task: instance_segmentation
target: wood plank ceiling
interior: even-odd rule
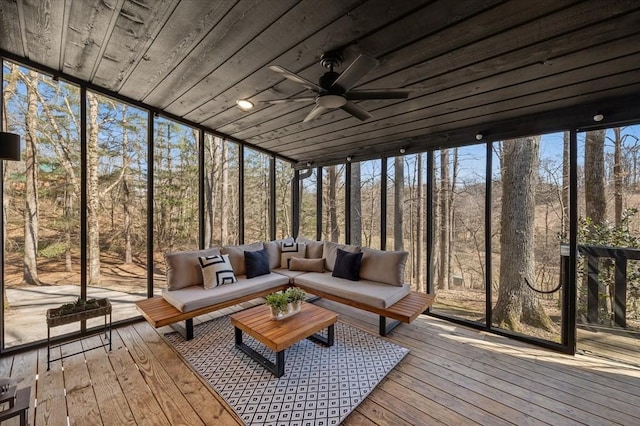
[[[41,65],[63,78],[72,77],[297,161],[300,168],[309,161],[315,164],[342,163],[348,154],[356,160],[396,154],[402,146],[409,152],[436,146],[470,143],[479,131],[492,140],[521,133],[594,125],[591,119],[595,112],[604,112],[607,120],[620,121],[640,118],[637,101],[640,94],[640,0],[516,0],[510,1],[488,0],[219,0],[215,1],[143,0],[0,0],[0,52],[8,58]],[[357,103],[374,116],[364,123],[339,109],[330,111],[307,123],[301,122],[314,105],[310,101],[267,105],[264,100],[314,94],[267,68],[277,64],[315,82],[324,71],[319,62],[322,52],[341,48],[345,58],[341,72],[362,52],[378,59],[381,63],[358,82],[356,89],[397,88],[412,89],[408,100],[362,100]],[[258,105],[247,113],[236,107],[236,99],[249,99]]]

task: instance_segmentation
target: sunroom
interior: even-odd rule
[[[167,284],[164,254],[298,237],[381,250],[408,252],[403,279],[413,291],[436,295],[435,304],[410,324],[402,324],[382,340],[408,349],[408,354],[341,419],[345,424],[532,423],[632,424],[640,422],[640,236],[640,65],[638,1],[330,1],[30,1],[0,2],[1,112],[2,152],[9,134],[20,136],[20,158],[2,154],[2,308],[0,312],[0,374],[19,388],[31,387],[29,417],[33,424],[138,423],[252,424],[171,345],[169,327],[155,330],[142,320],[135,302],[160,295]],[[97,298],[111,301],[111,351],[104,343],[101,317],[53,329],[58,358],[47,370],[47,311],[69,302]],[[339,323],[377,335],[377,317],[367,312],[321,299],[312,303],[339,313]],[[256,300],[195,319],[200,325],[265,302]]]

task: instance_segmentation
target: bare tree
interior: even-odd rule
[[[100,281],[100,254],[99,227],[100,199],[98,168],[98,136],[99,132],[98,113],[98,101],[95,94],[87,92],[88,114],[87,160],[87,240],[88,248],[87,252],[88,256],[88,279],[89,285],[99,285]]]
[[[129,156],[128,152],[129,148],[128,133],[128,129],[127,106],[123,104],[122,109],[122,119],[121,123],[122,129],[122,159],[123,175],[121,184],[123,196],[122,201],[122,205],[124,217],[124,260],[125,264],[132,264],[132,231],[130,205],[131,201],[130,190],[129,162]]]
[[[595,225],[604,223],[606,211],[604,157],[605,130],[590,131],[586,133],[585,142],[585,194],[586,216],[590,218]]]
[[[24,222],[25,242],[23,263],[24,267],[23,279],[25,283],[32,285],[40,285],[37,264],[39,221],[38,189],[37,132],[37,82],[38,78],[36,71],[29,71],[27,79],[27,112],[25,118],[26,133],[25,168],[26,182],[25,199]]]
[[[400,156],[394,158],[394,174],[395,178],[394,191],[394,250],[399,251],[404,250],[403,222],[404,210],[404,157]]]
[[[440,204],[440,265],[439,272],[438,287],[444,290],[448,290],[450,285],[450,228],[450,197],[449,193],[450,189],[449,172],[449,156],[448,149],[442,149],[440,152],[440,194],[439,198]]]
[[[569,160],[570,132],[566,130],[563,134],[563,146],[562,169],[562,180],[561,203],[562,210],[561,221],[561,234],[563,238],[568,237],[569,199],[569,167],[570,169]]]
[[[222,171],[221,188],[221,196],[220,205],[222,206],[221,217],[221,244],[225,245],[229,244],[229,229],[228,231],[229,213],[231,206],[229,200],[229,176],[228,153],[227,141],[222,141],[222,154],[220,159]]]
[[[534,244],[535,194],[538,172],[540,136],[534,136],[503,142],[502,178],[502,192],[500,249],[502,254],[500,261],[500,282],[498,298],[494,311],[494,321],[501,327],[520,332],[522,323],[552,331],[554,327],[535,294],[524,281],[535,282],[535,248]]]
[[[422,258],[422,248],[424,243],[423,236],[423,224],[425,221],[423,204],[424,200],[423,177],[423,156],[421,153],[417,155],[417,200],[416,213],[417,217],[416,224],[416,232],[415,236],[416,240],[415,249],[416,253],[415,258],[415,273],[418,291],[425,291],[426,287],[422,271],[423,271]]]
[[[361,181],[361,162],[356,162],[351,164],[351,186],[350,184],[351,194],[350,212],[351,220],[351,244],[361,246],[362,244],[362,204]]]
[[[623,205],[623,197],[624,187],[623,189],[624,171],[622,153],[622,144],[623,140],[621,136],[621,127],[617,127],[613,128],[614,136],[614,164],[613,168],[614,180],[614,219],[616,227],[620,227],[622,223]]]

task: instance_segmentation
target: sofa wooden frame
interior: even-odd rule
[[[153,327],[158,328],[169,325],[175,328],[177,323],[184,321],[184,329],[178,329],[186,340],[191,340],[193,336],[193,318],[244,302],[268,295],[273,292],[284,290],[294,285],[292,284],[284,284],[270,289],[256,292],[240,297],[187,312],[182,312],[161,297],[161,295],[136,302],[136,306],[143,316]],[[394,328],[401,323],[410,323],[433,304],[435,296],[431,294],[412,292],[393,305],[386,309],[378,308],[320,291],[303,285],[294,284],[307,292],[316,296],[368,311],[379,315],[379,332],[381,336],[385,336]],[[391,323],[387,324],[387,318],[392,319]]]

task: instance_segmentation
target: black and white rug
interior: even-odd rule
[[[399,346],[339,321],[335,324],[335,341],[332,347],[321,346],[306,339],[285,350],[285,375],[278,379],[265,369],[234,346],[234,330],[227,315],[196,326],[194,340],[186,341],[177,333],[166,334],[166,338],[202,377],[206,379],[248,425],[337,425],[349,415],[410,350]],[[275,353],[245,334],[242,341],[275,363]]]

